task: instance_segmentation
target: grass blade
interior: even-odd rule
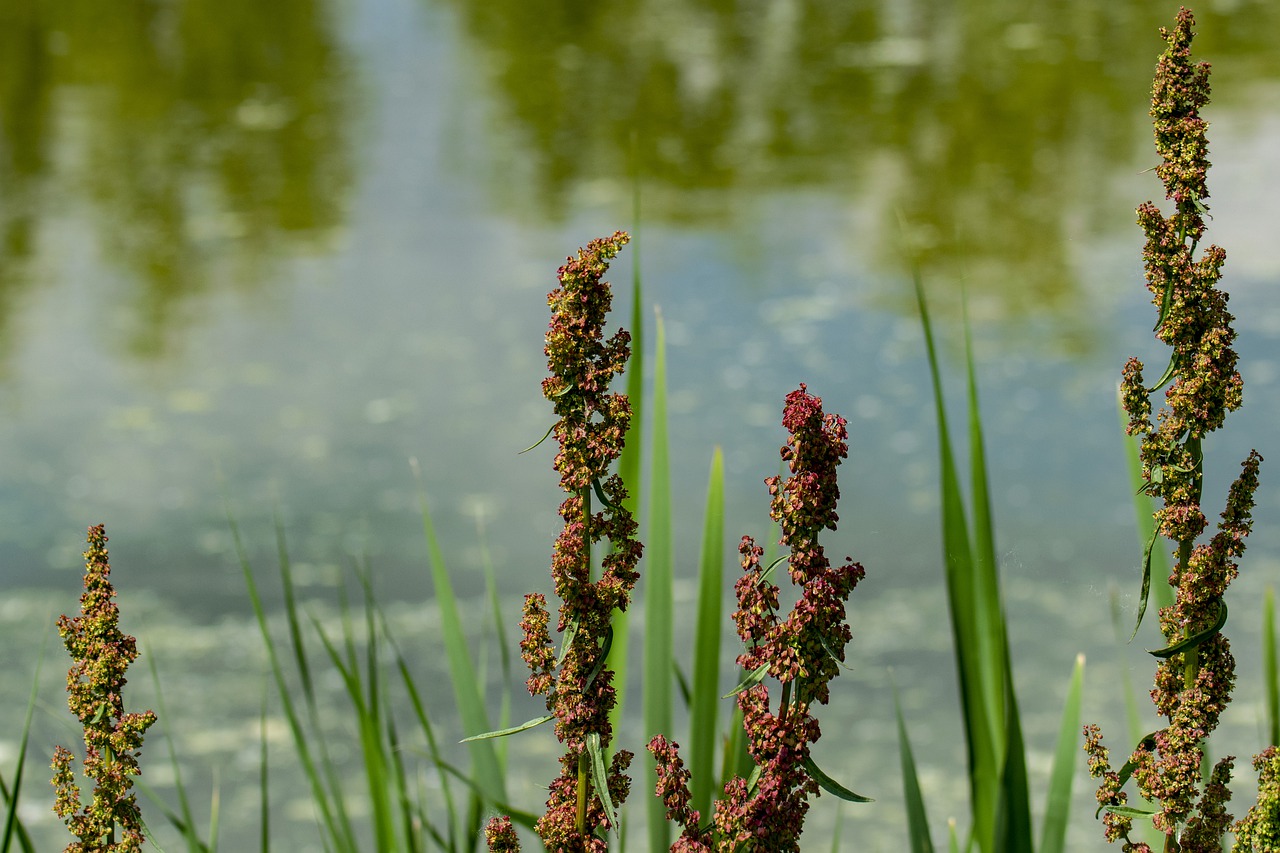
[[[724,542],[724,507],[723,454],[718,446],[713,455],[706,502],[699,583],[698,613],[694,649],[692,701],[690,724],[690,760],[692,807],[709,817],[714,791],[714,762],[717,737],[718,683],[721,652]]]
[[[1072,785],[1079,746],[1081,708],[1085,659],[1083,654],[1077,656],[1063,712],[1046,801],[1039,853],[1064,853],[1070,810]]]
[[[1280,676],[1277,665],[1276,644],[1274,587],[1268,586],[1265,592],[1263,615],[1263,657],[1268,741],[1268,745],[1280,745]]]
[[[228,512],[228,519],[236,553],[240,563],[258,626],[264,641],[272,673],[298,756],[312,793],[312,799],[318,809],[326,843],[342,853],[355,853],[358,849],[341,805],[342,801],[340,791],[330,797],[325,779],[333,780],[333,773],[323,775],[311,748],[311,741],[304,728],[284,675],[284,668],[270,632],[263,603],[236,524]],[[288,574],[287,562],[281,564],[282,573]],[[295,655],[295,662],[301,659]]]
[[[911,853],[935,853],[929,830],[927,813],[919,781],[914,758],[901,708],[896,683],[893,687],[894,702],[898,733],[900,761]]]
[[[655,735],[670,732],[672,723],[673,601],[673,567],[666,385],[665,334],[661,311],[656,314],[656,336],[653,402],[653,450],[645,595],[643,726],[646,741]],[[649,846],[652,853],[665,853],[669,844],[669,830],[663,802],[654,796],[646,799]],[[656,770],[651,762],[645,762],[645,790],[654,791],[657,783]]]
[[[457,708],[467,735],[471,736],[491,730],[481,694],[480,687],[467,646],[467,639],[447,568],[435,533],[417,460],[413,458],[411,465],[418,483],[424,534],[428,545],[430,569],[440,614],[442,632]],[[506,801],[505,781],[493,744],[482,740],[468,744],[479,790],[492,802]]]
[[[260,838],[260,853],[269,853],[270,847],[270,814],[268,745],[267,732],[267,705],[264,697],[260,717],[260,751],[259,784]]]
[[[0,841],[0,852],[9,853],[16,837],[23,853],[34,853],[34,846],[28,832],[18,816],[18,808],[25,765],[25,760],[35,705],[38,693],[39,682],[45,648],[42,643],[40,650],[19,740],[18,755],[12,789],[0,777],[0,791],[6,804],[5,828],[3,837]]]
[[[1002,761],[997,744],[1002,740],[1000,730],[994,726],[993,706],[997,704],[983,662],[987,657],[984,640],[988,635],[975,618],[979,607],[979,597],[973,583],[976,575],[967,522],[952,450],[936,350],[920,275],[916,269],[914,281],[926,346],[938,426],[944,554],[949,608],[951,618],[969,761],[969,777],[974,820],[972,830],[982,851],[993,851],[995,841],[995,822]]]

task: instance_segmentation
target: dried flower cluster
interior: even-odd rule
[[[1165,835],[1165,850],[1221,851],[1221,836],[1232,820],[1225,810],[1233,758],[1219,760],[1202,791],[1200,783],[1205,741],[1215,728],[1234,687],[1234,662],[1227,639],[1219,632],[1225,621],[1224,591],[1233,578],[1249,532],[1260,457],[1252,451],[1231,488],[1217,531],[1208,544],[1195,545],[1208,523],[1201,507],[1203,437],[1223,424],[1226,413],[1241,406],[1242,390],[1226,294],[1216,287],[1226,252],[1214,245],[1195,255],[1204,228],[1207,158],[1206,123],[1198,113],[1209,97],[1209,65],[1190,61],[1193,16],[1183,8],[1173,31],[1160,30],[1168,45],[1156,68],[1151,111],[1161,163],[1156,169],[1174,209],[1167,219],[1153,203],[1144,203],[1136,213],[1147,238],[1143,254],[1148,287],[1160,311],[1155,334],[1172,349],[1170,367],[1154,389],[1143,386],[1143,363],[1131,358],[1123,371],[1122,399],[1129,416],[1129,434],[1143,436],[1141,455],[1147,492],[1164,502],[1154,515],[1158,534],[1176,542],[1176,564],[1168,580],[1175,590],[1175,604],[1160,611],[1160,626],[1167,645],[1160,652],[1152,699],[1169,724],[1142,741],[1119,774],[1111,769],[1097,726],[1085,727],[1091,774],[1102,781],[1097,793],[1109,842],[1125,838],[1125,850],[1148,851],[1148,846],[1128,839],[1135,811],[1126,807],[1125,783],[1131,774],[1141,795],[1159,806],[1152,818],[1156,829]],[[1149,395],[1172,380],[1153,428]]]
[[[69,750],[57,746],[52,764],[55,773],[53,783],[57,792],[54,810],[79,840],[68,845],[63,853],[135,853],[143,844],[142,823],[130,777],[140,774],[137,760],[146,730],[157,720],[153,712],[125,714],[122,695],[127,667],[138,657],[135,638],[118,630],[118,610],[112,588],[104,527],[100,525],[89,529],[81,615],[73,619],[63,615],[58,621],[58,630],[73,661],[67,676],[68,706],[83,726],[86,754],[83,773],[95,782],[92,802],[83,808],[72,768],[73,756]]]
[[[791,471],[785,482],[776,476],[766,480],[771,497],[770,516],[782,526],[781,543],[789,548],[790,577],[803,593],[785,621],[777,616],[779,587],[771,582],[760,560],[764,551],[748,536],[740,544],[743,572],[735,587],[739,606],[734,617],[746,650],[737,660],[746,671],[771,676],[783,685],[776,712],[772,711],[769,686],[759,682],[740,691],[737,700],[743,715],[749,751],[759,771],[751,779],[731,779],[708,827],[700,827],[701,814],[690,808],[689,774],[679,756],[678,747],[659,734],[648,746],[658,763],[658,794],[665,802],[669,819],[685,827],[672,851],[797,850],[810,796],[819,793],[809,752],[821,733],[817,719],[811,713],[812,704],[828,702],[830,681],[837,673],[851,635],[845,620],[844,601],[864,575],[863,567],[849,560],[832,567],[817,539],[820,531],[837,527],[837,467],[847,455],[846,420],[822,411],[821,402],[802,386],[787,396],[782,423],[791,437],[780,453]]]
[[[606,771],[606,791],[598,790],[591,773],[591,751],[604,752],[613,737],[608,716],[616,701],[612,671],[603,666],[611,638],[611,614],[628,606],[642,551],[632,516],[622,505],[627,495],[622,479],[608,470],[621,453],[632,413],[626,396],[608,391],[613,378],[622,372],[630,355],[629,334],[621,329],[605,341],[603,327],[611,302],[610,287],[602,278],[610,262],[629,238],[621,232],[592,242],[559,270],[560,287],[547,296],[552,313],[545,349],[551,374],[542,384],[558,418],[553,430],[560,447],[554,462],[568,496],[559,509],[565,525],[556,542],[551,569],[556,594],[562,599],[557,626],[563,640],[558,658],[552,642],[545,597],[536,593],[526,597],[521,648],[531,673],[527,685],[532,695],[545,695],[564,754],[537,831],[548,851],[605,851],[610,807],[626,799],[630,782],[624,773],[633,755],[626,751],[615,753]],[[490,850],[515,850],[519,848],[510,826],[495,819],[488,828]],[[607,538],[610,549],[600,557],[599,578],[593,578],[593,545]],[[599,499],[599,509],[593,509],[592,495]]]

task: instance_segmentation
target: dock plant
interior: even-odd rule
[[[1151,557],[1160,537],[1172,541],[1174,564],[1169,580],[1176,599],[1158,614],[1165,647],[1151,653],[1158,659],[1152,699],[1167,724],[1141,739],[1119,771],[1111,767],[1098,725],[1084,727],[1091,774],[1100,781],[1097,796],[1108,842],[1124,840],[1126,850],[1150,852],[1149,844],[1129,838],[1134,819],[1151,819],[1166,851],[1218,852],[1233,817],[1226,812],[1233,757],[1224,755],[1202,779],[1207,743],[1232,695],[1236,665],[1223,630],[1228,615],[1223,595],[1236,572],[1252,522],[1251,515],[1261,456],[1251,451],[1229,491],[1216,531],[1208,542],[1196,543],[1208,524],[1202,505],[1203,442],[1243,400],[1227,294],[1217,287],[1226,253],[1217,245],[1198,250],[1206,228],[1207,123],[1199,114],[1209,97],[1209,65],[1191,62],[1194,16],[1183,8],[1174,29],[1160,31],[1168,46],[1157,63],[1151,106],[1159,164],[1155,169],[1173,209],[1167,217],[1150,201],[1136,211],[1146,238],[1143,254],[1146,283],[1159,312],[1154,334],[1172,350],[1167,370],[1153,386],[1144,385],[1142,362],[1132,357],[1123,370],[1122,395],[1130,435],[1141,436],[1143,490],[1160,500],[1153,534],[1145,549],[1139,625],[1150,585]],[[1131,778],[1155,811],[1129,807],[1124,786]],[[1165,387],[1165,403],[1152,424],[1150,396]]]
[[[86,566],[80,616],[70,618],[64,615],[58,619],[58,630],[73,661],[67,675],[68,706],[83,727],[85,751],[83,774],[94,782],[92,802],[82,805],[79,787],[75,783],[72,752],[58,745],[52,763],[57,794],[54,810],[78,840],[67,845],[63,853],[134,853],[142,848],[144,828],[131,777],[139,775],[138,757],[146,730],[158,719],[152,711],[125,713],[123,698],[126,670],[138,656],[135,637],[123,633],[118,626],[119,610],[114,600],[104,526],[88,528],[88,549],[84,554]]]
[[[685,769],[677,745],[660,733],[647,746],[658,764],[658,795],[664,800],[668,819],[684,827],[672,851],[728,851],[741,850],[798,851],[809,798],[818,794],[820,787],[848,801],[869,801],[832,781],[814,762],[810,748],[822,735],[813,708],[830,700],[829,682],[838,674],[851,634],[846,621],[845,600],[865,574],[863,567],[850,559],[833,566],[817,538],[821,531],[836,528],[839,492],[835,469],[848,454],[846,419],[823,412],[822,402],[802,385],[787,397],[782,421],[791,438],[780,450],[791,476],[767,478],[771,517],[781,528],[781,542],[790,552],[768,567],[761,564],[764,551],[751,536],[743,536],[739,548],[743,572],[734,586],[739,607],[733,616],[746,649],[736,661],[748,675],[736,692],[753,769],[749,777],[731,778],[708,820],[690,805],[689,772]],[[778,617],[780,588],[769,579],[772,572],[785,559],[792,580],[801,590],[799,599],[785,620]],[[769,676],[781,684],[780,696],[773,702],[765,678]]]
[[[606,341],[603,330],[613,295],[602,275],[629,237],[620,231],[610,237],[592,241],[558,271],[560,286],[547,296],[552,314],[544,345],[551,375],[541,385],[558,418],[550,431],[560,445],[554,463],[567,496],[559,508],[564,526],[556,541],[551,566],[555,592],[562,601],[555,627],[561,638],[558,654],[552,641],[546,597],[536,593],[525,597],[521,651],[531,673],[526,683],[531,695],[544,695],[550,715],[532,723],[554,720],[557,737],[564,747],[560,775],[551,783],[545,812],[535,828],[548,850],[607,851],[607,839],[595,830],[618,828],[617,806],[627,797],[631,781],[625,774],[633,755],[623,749],[605,761],[613,736],[610,714],[616,701],[612,672],[605,664],[613,639],[611,614],[628,606],[642,550],[632,515],[622,504],[628,494],[621,478],[608,470],[620,455],[632,414],[626,394],[609,391],[613,378],[622,373],[630,354],[628,332],[620,328]],[[486,833],[491,850],[513,850],[519,847],[509,822],[495,817]],[[607,538],[609,547],[596,564],[592,548]]]

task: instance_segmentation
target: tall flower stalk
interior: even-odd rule
[[[1208,543],[1196,544],[1208,523],[1202,508],[1203,441],[1243,400],[1226,293],[1217,288],[1226,252],[1212,245],[1197,253],[1206,226],[1207,122],[1199,115],[1209,96],[1209,65],[1191,62],[1193,14],[1182,8],[1174,30],[1160,30],[1167,46],[1156,67],[1151,110],[1160,162],[1156,169],[1173,209],[1168,218],[1150,201],[1137,208],[1138,221],[1147,236],[1143,252],[1147,286],[1159,311],[1155,335],[1172,349],[1169,367],[1153,388],[1144,386],[1142,362],[1132,357],[1123,370],[1122,394],[1130,435],[1141,435],[1144,490],[1164,502],[1154,515],[1156,531],[1146,551],[1142,607],[1149,582],[1150,556],[1159,536],[1173,541],[1176,563],[1168,580],[1175,591],[1175,603],[1159,612],[1166,647],[1153,653],[1159,660],[1151,698],[1168,725],[1143,739],[1119,772],[1111,768],[1098,726],[1085,727],[1091,774],[1102,781],[1097,792],[1108,841],[1126,840],[1125,850],[1150,851],[1148,844],[1129,840],[1132,820],[1145,812],[1126,806],[1125,784],[1131,776],[1143,797],[1159,806],[1151,816],[1167,851],[1218,851],[1232,817],[1225,811],[1233,757],[1221,758],[1202,787],[1201,770],[1207,742],[1232,694],[1235,662],[1222,629],[1226,620],[1225,589],[1234,577],[1251,527],[1251,512],[1261,456],[1251,451],[1230,490],[1216,531]],[[1166,385],[1165,404],[1152,425],[1150,395]]]
[[[555,591],[562,602],[556,625],[562,641],[558,655],[552,642],[546,599],[541,593],[525,596],[521,650],[531,674],[526,683],[532,695],[544,695],[565,751],[537,830],[548,851],[607,851],[605,832],[617,825],[616,806],[624,800],[631,784],[625,773],[633,755],[619,750],[606,766],[605,755],[613,736],[608,714],[616,702],[612,671],[604,666],[612,639],[611,614],[628,606],[642,551],[633,517],[622,505],[628,494],[620,477],[608,471],[621,452],[632,413],[626,395],[609,391],[612,379],[623,371],[630,354],[630,335],[623,329],[604,339],[604,322],[611,305],[610,285],[602,280],[609,263],[630,238],[619,231],[610,237],[593,241],[559,269],[559,287],[547,296],[552,314],[545,345],[550,375],[541,385],[558,418],[551,431],[560,445],[554,461],[566,497],[559,510],[565,524],[556,542],[551,567]],[[494,818],[487,833],[490,850],[518,850],[518,843],[508,822]],[[593,548],[607,539],[610,547],[596,561]]]
[[[791,436],[780,452],[790,469],[789,478],[768,477],[771,517],[780,524],[791,578],[802,591],[799,600],[785,620],[777,616],[780,588],[768,579],[773,568],[761,566],[762,549],[747,535],[740,543],[743,572],[735,587],[739,607],[733,616],[746,649],[737,663],[751,674],[737,696],[750,753],[757,768],[749,779],[733,778],[727,785],[710,824],[700,825],[704,816],[690,806],[689,774],[680,758],[678,745],[659,734],[648,745],[658,764],[657,795],[666,802],[668,818],[685,827],[672,851],[797,850],[810,796],[818,795],[820,786],[851,799],[866,800],[836,786],[814,764],[810,748],[822,736],[812,705],[829,701],[829,683],[838,673],[851,634],[845,620],[845,600],[866,572],[850,559],[833,567],[817,539],[821,531],[836,528],[839,492],[835,469],[847,455],[847,422],[837,415],[823,413],[820,398],[810,396],[804,384],[787,396],[782,423]],[[775,705],[764,682],[767,675],[782,685]]]
[[[154,712],[124,713],[123,696],[126,668],[138,657],[135,638],[119,631],[115,592],[109,578],[110,571],[104,526],[89,527],[81,615],[71,619],[63,614],[58,621],[58,630],[73,661],[67,675],[68,706],[83,726],[86,755],[83,768],[85,776],[95,781],[92,802],[83,806],[72,768],[73,753],[58,745],[52,763],[56,792],[55,812],[79,840],[68,845],[63,853],[133,853],[142,849],[143,825],[130,778],[139,774],[138,757],[146,730],[157,720]]]

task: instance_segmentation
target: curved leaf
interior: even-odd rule
[[[1148,650],[1149,654],[1162,659],[1198,646],[1210,639],[1220,631],[1227,621],[1227,607],[1223,599],[1218,599],[1219,610],[1217,619],[1212,627],[1198,633],[1179,642],[1155,651]]]
[[[559,421],[557,421],[552,423],[542,437],[533,444],[518,452],[518,456],[534,449],[546,440],[550,435]]]
[[[803,764],[810,776],[822,789],[841,799],[849,802],[864,803],[874,802],[873,799],[858,794],[846,788],[828,776],[817,766],[811,757],[807,757]]]

